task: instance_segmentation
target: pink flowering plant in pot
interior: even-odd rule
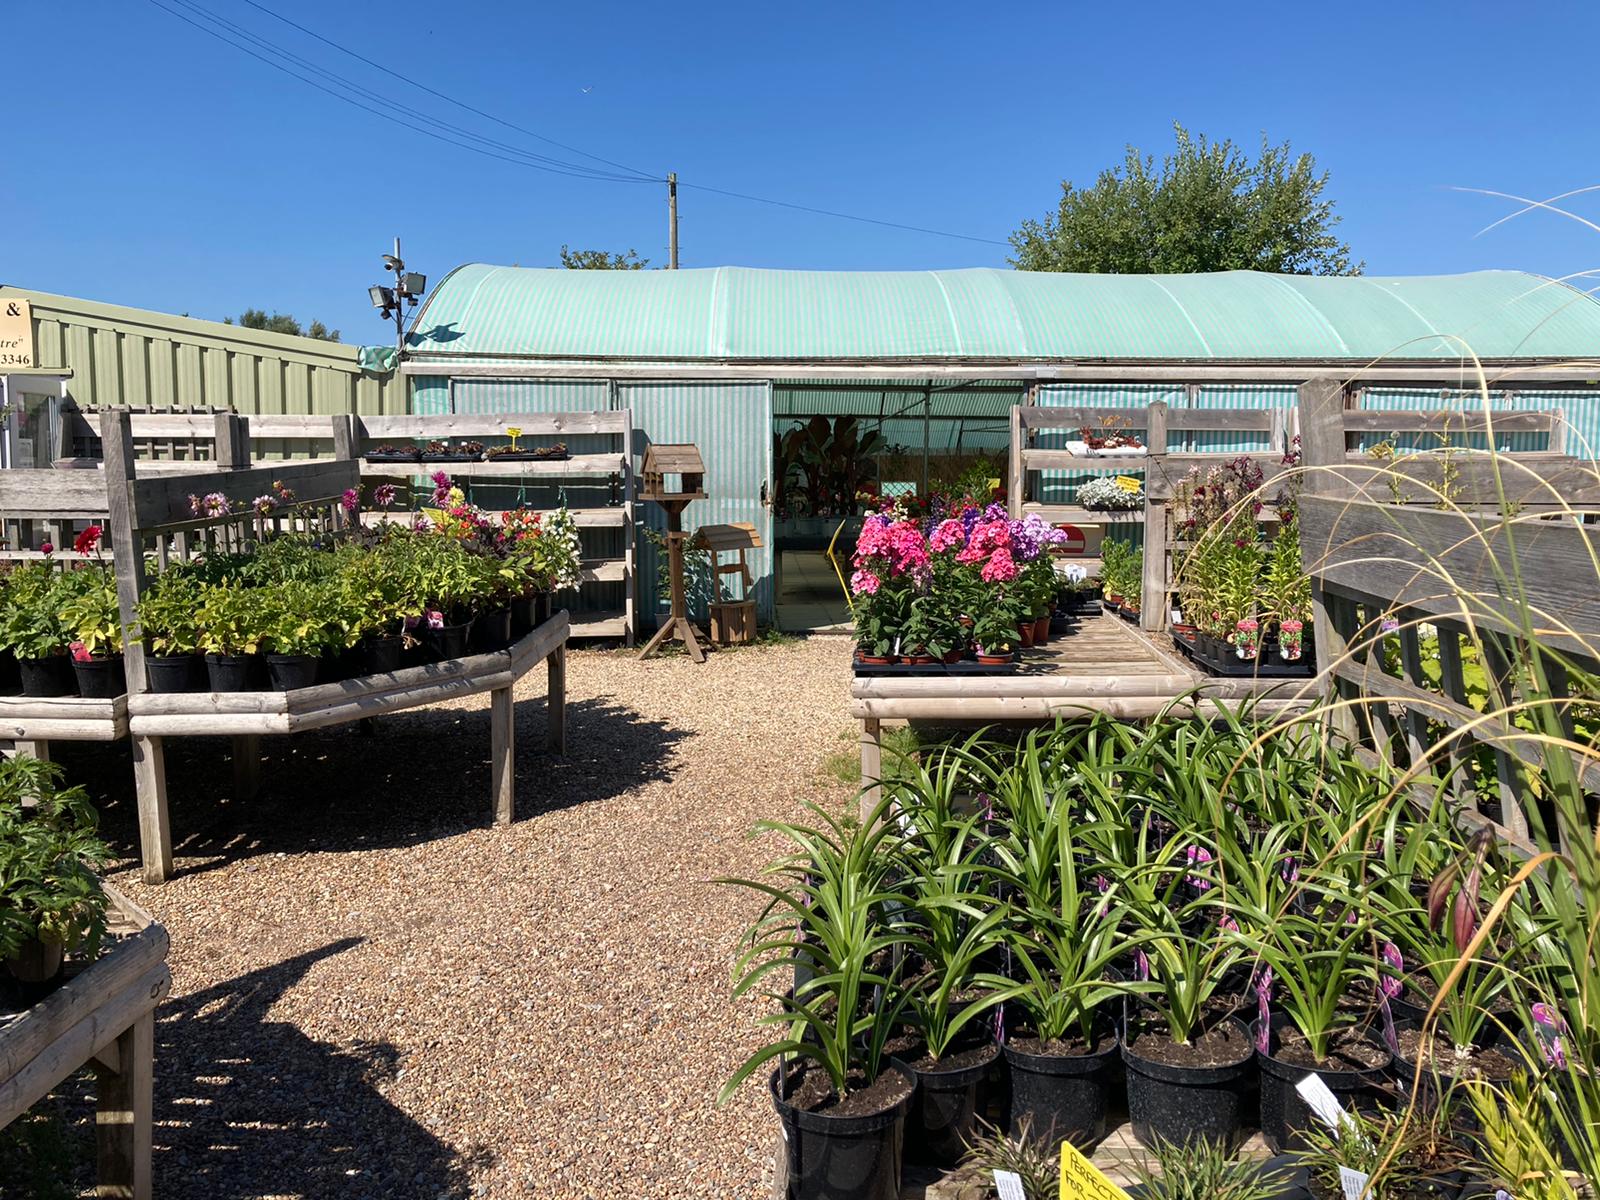
[[[1235,627],[1234,638],[1235,652],[1239,658],[1247,661],[1256,659],[1259,651],[1259,622],[1254,618],[1246,618],[1237,620]]]

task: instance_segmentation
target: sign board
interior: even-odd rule
[[[0,373],[9,370],[31,370],[37,368],[37,363],[30,302],[24,299],[0,298]]]
[[[1091,1163],[1070,1141],[1064,1141],[1061,1145],[1060,1200],[1130,1200],[1128,1194]]]

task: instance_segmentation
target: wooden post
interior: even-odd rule
[[[1466,690],[1459,632],[1450,625],[1440,624],[1437,629],[1442,692],[1447,699],[1465,708],[1473,707]],[[1450,756],[1452,769],[1451,792],[1456,801],[1475,813],[1480,807],[1472,768],[1474,742],[1469,738],[1457,737],[1450,742]]]
[[[880,719],[873,717],[863,717],[860,742],[861,760],[861,779],[860,816],[864,822],[871,816],[881,798],[882,749]]]
[[[234,799],[241,801],[253,799],[259,791],[260,737],[257,733],[232,736],[232,755],[234,790]]]
[[[215,457],[220,470],[240,470],[250,466],[251,458],[247,419],[234,412],[217,412],[215,416]]]
[[[494,825],[508,825],[513,821],[515,792],[514,736],[514,713],[512,689],[508,686],[491,690],[491,788]]]
[[[41,739],[12,741],[9,753],[12,757],[23,756],[30,757],[42,762],[47,762],[51,760],[51,750],[49,741]]]
[[[566,671],[567,649],[564,641],[552,651],[547,660],[547,729],[548,747],[554,754],[566,754]]]
[[[1353,489],[1342,469],[1346,463],[1345,386],[1338,380],[1324,377],[1309,380],[1298,389],[1302,442],[1302,465],[1312,469],[1308,474],[1305,491],[1319,495],[1343,497],[1353,495]]]
[[[1158,632],[1165,628],[1169,619],[1170,583],[1168,567],[1167,504],[1165,500],[1151,500],[1148,485],[1146,491],[1144,551],[1140,604],[1140,626],[1145,631]],[[1147,420],[1147,484],[1162,467],[1167,451],[1167,425],[1168,407],[1165,401],[1156,401],[1149,405]]]
[[[163,883],[173,870],[173,854],[167,803],[163,740],[159,737],[133,735],[131,739],[136,788],[137,807],[144,880],[149,884]]]
[[[151,1169],[153,1130],[153,1068],[154,1012],[147,1011],[116,1039],[116,1070],[98,1068],[96,1127],[98,1182],[96,1196],[118,1200],[150,1200],[153,1195]]]
[[[1020,406],[1013,405],[1010,412],[1010,436],[1008,482],[1007,490],[1009,514],[1012,519],[1020,518],[1026,480],[1023,468],[1023,452],[1026,433],[1021,421]]]

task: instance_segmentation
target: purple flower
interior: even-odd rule
[[[384,483],[377,486],[373,493],[373,501],[379,508],[388,508],[394,504],[397,496],[397,487],[393,484]]]
[[[1222,931],[1230,933],[1240,933],[1240,928],[1236,920],[1228,912],[1224,911],[1220,913],[1218,920],[1218,926]]]
[[[1136,981],[1141,982],[1149,981],[1150,976],[1150,964],[1147,954],[1141,949],[1134,949],[1134,972]]]
[[[1397,632],[1400,624],[1398,619],[1390,617],[1382,620],[1380,624],[1380,634],[1391,634]]]
[[[352,487],[344,491],[341,497],[341,505],[346,512],[353,514],[359,509],[360,497],[359,489]]]
[[[1198,866],[1203,867],[1212,862],[1212,856],[1206,849],[1192,845],[1186,849],[1186,861],[1191,868]],[[1186,877],[1189,885],[1198,891],[1206,891],[1212,887],[1212,882],[1202,876],[1191,874]]]
[[[1284,882],[1292,885],[1299,880],[1300,875],[1297,858],[1290,856],[1285,860],[1280,872]]]
[[[1531,1014],[1535,1022],[1534,1031],[1540,1042],[1548,1064],[1558,1070],[1566,1070],[1567,1064],[1563,1038],[1568,1031],[1567,1023],[1554,1008],[1542,1002],[1531,1005]]]
[[[1404,984],[1401,977],[1404,971],[1404,962],[1402,954],[1392,942],[1386,940],[1380,950],[1380,958],[1389,971],[1380,973],[1379,982],[1380,991],[1386,999],[1398,998],[1404,990]]]

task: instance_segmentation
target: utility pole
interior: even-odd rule
[[[679,266],[678,237],[677,178],[675,172],[669,172],[667,177],[669,206],[669,269],[677,270]]]

